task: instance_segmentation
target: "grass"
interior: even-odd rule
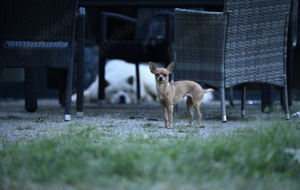
[[[144,128],[145,133],[146,132],[157,132],[158,131],[158,127],[155,123],[151,122],[148,122],[141,125],[141,127]]]
[[[12,119],[19,120],[23,118],[15,115],[9,115],[8,114],[7,119]]]
[[[175,118],[174,119],[174,120],[179,119],[189,119],[190,117],[189,112],[186,110],[182,110],[184,111],[179,112],[178,116]]]
[[[196,134],[198,133],[200,129],[205,128],[203,125],[199,126],[199,125],[194,126],[196,127],[191,126],[193,127],[185,125],[178,125],[180,126],[176,126],[175,130],[179,133],[185,133],[192,134]]]
[[[32,130],[32,126],[28,125],[24,126],[22,126],[21,125],[17,127],[17,130]]]
[[[288,150],[300,150],[300,134],[299,125],[296,120],[286,121],[276,118],[271,121],[258,121],[255,129],[244,127],[225,133],[220,133],[204,138],[198,135],[184,137],[172,136],[162,133],[161,135],[143,134],[131,135],[125,138],[120,138],[119,134],[113,135],[109,132],[116,126],[110,125],[84,126],[79,122],[74,122],[69,128],[68,133],[49,138],[30,140],[21,140],[15,143],[10,143],[3,140],[0,152],[0,189],[101,189],[164,189],[270,189],[299,189],[300,165],[296,160],[297,156]],[[188,133],[201,130],[203,126],[188,128],[179,126],[177,130]],[[146,123],[141,126],[146,130],[156,126],[150,123]]]
[[[38,117],[36,121],[37,122],[46,122],[45,118],[43,117]]]
[[[142,125],[143,128],[155,128],[156,127],[157,128],[155,124],[152,122],[153,123],[148,122]]]

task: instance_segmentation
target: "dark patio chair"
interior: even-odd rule
[[[180,9],[175,9],[174,35],[176,56],[175,61],[176,68],[175,73],[175,80],[192,80],[210,85],[220,90],[221,96],[221,100],[222,120],[227,122],[225,104],[225,89],[238,84],[242,84],[242,115],[245,115],[245,100],[246,84],[254,82],[273,84],[284,88],[284,97],[286,119],[289,119],[289,112],[287,100],[286,61],[287,38],[289,17],[291,0],[283,0],[251,1],[245,0],[225,0],[223,12],[210,12]]]
[[[138,12],[139,18],[134,18],[115,13],[107,12],[100,12],[100,20],[102,24],[100,30],[101,31],[100,36],[99,69],[99,100],[104,99],[105,77],[105,65],[106,59],[122,59],[129,62],[135,63],[136,67],[137,97],[138,101],[140,98],[139,69],[139,62],[150,62],[148,61],[162,62],[167,66],[173,59],[173,55],[169,52],[172,52],[173,36],[173,14],[165,9],[151,8],[146,9],[140,8]],[[121,40],[122,36],[116,36],[112,39],[107,39],[107,23],[109,18],[112,18],[122,20],[130,25],[134,28],[135,35],[133,40]],[[153,36],[157,39],[146,39],[149,38],[149,24],[154,17],[159,17],[160,21],[164,23],[163,34],[160,36]]]
[[[0,30],[0,85],[1,83],[3,68],[25,68],[25,94],[26,108],[29,112],[37,109],[37,102],[35,85],[37,80],[34,68],[56,68],[67,69],[67,74],[65,116],[66,121],[71,120],[71,103],[72,81],[74,57],[78,64],[78,90],[79,98],[77,98],[77,111],[78,116],[82,116],[83,112],[83,96],[82,77],[83,57],[84,51],[83,47],[84,43],[84,33],[83,29],[84,25],[84,8],[78,8],[78,1],[74,0],[52,0],[34,1],[28,0],[16,1],[4,0],[0,2]],[[75,40],[75,35],[76,21],[77,23],[77,43]]]
[[[287,49],[287,71],[286,69],[287,77],[287,85],[288,101],[288,105],[292,107],[292,102],[293,96],[292,92],[293,86],[292,88],[293,78],[293,51],[297,44],[297,31],[298,9],[298,0],[292,0],[291,3],[291,9],[289,19]],[[262,84],[261,105],[261,109],[264,113],[266,107],[272,108],[274,103],[274,86],[270,84]],[[283,93],[281,93],[281,103],[283,106]]]

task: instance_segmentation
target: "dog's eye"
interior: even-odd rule
[[[167,74],[162,75],[165,77],[167,77]]]
[[[159,77],[160,74],[155,74],[156,77]]]

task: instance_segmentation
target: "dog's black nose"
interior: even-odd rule
[[[120,103],[125,103],[125,97],[126,96],[122,95],[118,98],[120,98]]]
[[[159,81],[163,81],[163,77],[160,76],[159,79]]]

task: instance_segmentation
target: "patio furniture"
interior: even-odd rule
[[[227,121],[225,103],[225,89],[238,84],[243,84],[242,93],[241,114],[245,116],[245,102],[246,84],[254,82],[273,84],[284,88],[284,98],[286,119],[289,119],[289,112],[287,98],[286,65],[287,37],[291,0],[272,0],[260,1],[238,0],[225,0],[223,12],[211,12],[180,9],[175,9],[174,39],[175,41],[175,80],[191,80],[204,83],[212,86],[220,90],[221,98],[221,103],[222,121]]]
[[[161,62],[167,65],[173,60],[173,55],[169,53],[170,49],[172,48],[173,38],[173,13],[169,12],[164,9],[156,9],[158,8],[147,9],[139,8],[138,15],[144,18],[134,18],[115,13],[107,12],[101,12],[100,15],[101,28],[100,33],[99,70],[99,98],[100,100],[104,99],[105,77],[105,65],[106,59],[122,59],[129,62],[135,63],[136,67],[137,100],[140,100],[139,67],[139,63],[152,61]],[[109,18],[112,18],[122,20],[135,29],[135,33],[134,40],[122,40],[123,33],[107,38],[107,23]],[[165,24],[161,36],[155,36],[153,40],[157,43],[152,44],[148,44],[146,40],[148,35],[148,31],[152,29],[148,26],[154,19],[159,17],[160,21]],[[124,29],[125,35],[127,30],[125,27]]]
[[[78,16],[76,20],[75,43],[75,49],[74,62],[76,67],[77,67],[75,76],[77,87],[76,89],[78,96],[76,103],[76,117],[83,117],[83,106],[84,76],[83,72],[84,70],[83,65],[84,67],[84,57],[85,49],[84,51],[85,41],[84,39],[85,35],[85,19],[86,15],[85,12],[85,8],[81,7],[78,10]],[[29,112],[33,112],[37,110],[37,92],[36,88],[37,84],[37,73],[36,69],[28,68],[25,71],[25,109]],[[49,77],[57,77],[59,82],[57,84],[59,92],[59,101],[60,105],[65,106],[66,102],[67,75],[67,69],[59,69],[59,71],[54,70],[58,73],[56,75]],[[52,70],[46,74],[55,74]]]
[[[73,65],[75,60],[78,64],[78,82],[77,91],[79,98],[77,98],[77,116],[83,116],[83,82],[82,73],[84,49],[84,8],[78,8],[78,1],[74,0],[50,0],[38,1],[24,0],[20,1],[2,0],[0,3],[0,29],[0,85],[1,83],[3,68],[25,68],[25,89],[26,109],[33,112],[37,107],[36,88],[35,90],[36,76],[34,68],[56,68],[67,69],[67,74],[65,115],[64,119],[68,122],[71,118],[71,99],[72,87]],[[77,36],[75,42],[75,31],[77,21]]]
[[[297,31],[298,9],[298,0],[292,0],[291,2],[291,6],[289,19],[287,49],[287,72],[286,70],[287,76],[287,85],[288,101],[288,105],[292,107],[292,101],[293,97],[292,92],[293,86],[292,88],[293,78],[293,51],[297,44]],[[270,84],[262,84],[261,105],[261,109],[264,113],[265,108],[267,107],[271,108],[273,107],[274,99],[274,86]],[[281,103],[283,106],[283,93],[281,93]]]

